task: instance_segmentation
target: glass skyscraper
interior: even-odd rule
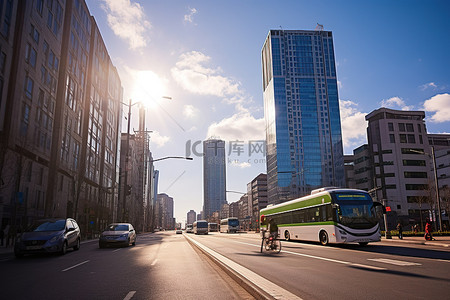
[[[343,151],[336,72],[332,34],[319,26],[314,31],[298,30],[270,30],[262,50],[263,89],[266,127],[268,188],[268,204],[276,204],[308,194],[313,189],[326,186],[344,187],[345,183],[344,174]]]
[[[220,211],[223,204],[227,203],[226,198],[226,172],[225,149],[225,140],[210,139],[203,142],[203,159],[204,199],[204,204],[203,211],[205,219],[209,218],[213,212]]]

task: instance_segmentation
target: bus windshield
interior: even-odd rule
[[[373,206],[373,202],[371,198],[368,194],[362,193],[334,193],[333,195],[335,203],[339,205],[337,210],[339,223],[354,229],[366,229],[372,227],[378,223],[378,219],[376,216]]]
[[[231,226],[239,226],[239,220],[237,219],[229,219],[228,221],[228,225]]]

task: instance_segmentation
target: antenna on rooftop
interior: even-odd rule
[[[317,24],[317,25],[315,29],[317,31],[323,31],[324,28],[322,27],[324,26],[318,23]]]

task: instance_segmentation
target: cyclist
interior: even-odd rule
[[[268,229],[270,233],[270,237],[271,235],[275,240],[278,236],[278,227],[276,223],[272,217],[269,221],[268,225]]]

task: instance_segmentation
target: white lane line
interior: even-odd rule
[[[111,252],[116,252],[122,250],[120,249],[121,248],[117,249]]]
[[[89,262],[89,260],[85,261],[70,267],[63,270],[61,271],[63,272],[67,271],[82,265]]]
[[[125,300],[129,300],[133,297],[136,292],[137,291],[130,291],[124,299]]]
[[[151,266],[153,266],[157,263],[158,259],[155,259],[151,264]]]
[[[404,261],[396,260],[381,258],[375,258],[373,259],[369,259],[367,260],[373,261],[390,264],[401,266],[411,266],[422,265],[419,263],[408,262]]]
[[[376,270],[387,270],[386,268],[382,268],[368,265],[360,264],[344,261],[333,259],[322,257],[305,254],[290,251],[282,250],[281,252],[290,254],[295,255],[322,260],[341,264],[353,266],[366,268]],[[238,243],[246,244],[251,246],[260,247],[260,245],[256,245],[248,243],[240,242],[235,241]]]
[[[440,259],[437,261],[440,261],[450,263],[450,260],[446,260]]]

